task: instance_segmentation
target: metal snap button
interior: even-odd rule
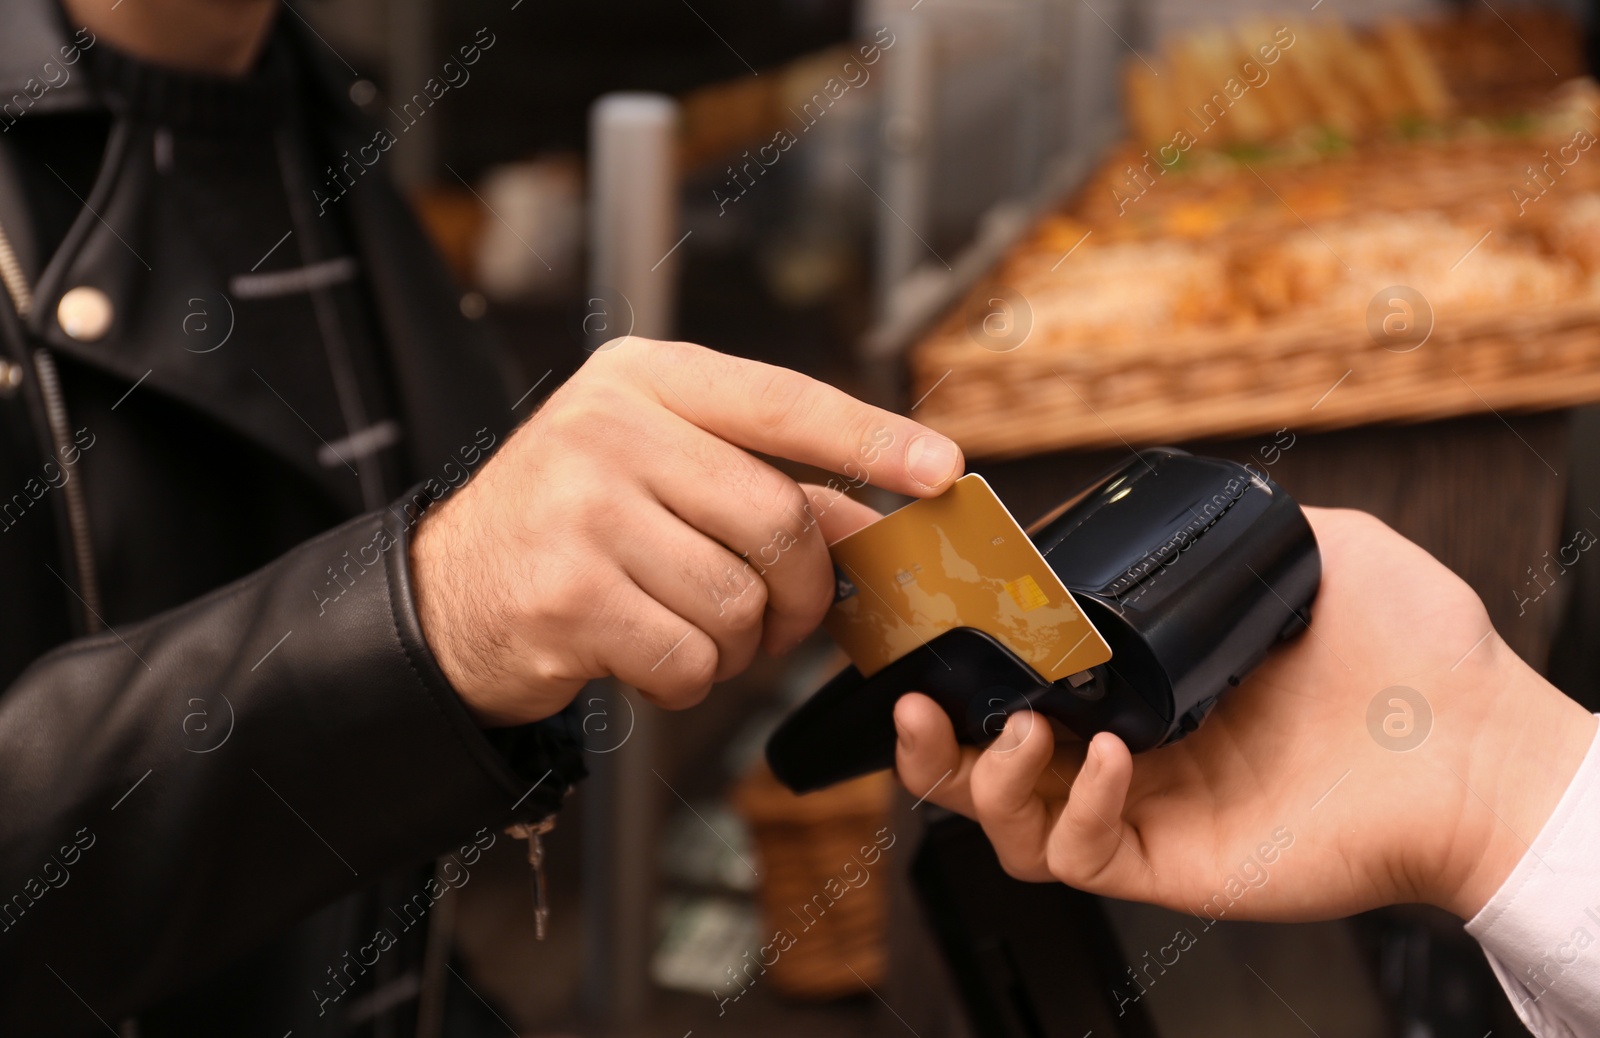
[[[114,313],[112,304],[108,296],[99,289],[87,286],[80,286],[67,291],[59,301],[56,314],[59,325],[68,336],[80,342],[92,342],[101,339],[110,329]]]

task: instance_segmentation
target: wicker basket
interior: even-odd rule
[[[1529,160],[1555,148],[1569,130],[1553,119],[1554,132],[1511,139],[1482,135],[1418,144],[1385,144],[1324,161],[1267,160],[1167,174],[1120,214],[1109,202],[1126,153],[1114,157],[1067,211],[1040,224],[909,356],[920,419],[957,439],[971,456],[1011,456],[1049,449],[1114,446],[1436,418],[1479,412],[1560,408],[1600,400],[1600,147],[1590,147],[1541,194],[1514,194]],[[1431,305],[1431,333],[1421,345],[1385,341],[1373,329],[1374,312],[1391,286],[1415,287]],[[1584,131],[1600,137],[1600,119],[1584,111]]]
[[[795,998],[828,999],[864,992],[867,985],[876,986],[885,978],[889,859],[882,851],[893,840],[888,828],[894,781],[888,773],[874,774],[806,796],[796,796],[779,783],[763,763],[746,774],[734,792],[734,805],[751,827],[761,859],[761,897],[770,944],[762,956],[774,987]]]
[[[1439,325],[1423,350],[1391,352],[1352,328],[1300,324],[1245,334],[1172,336],[1111,358],[1089,354],[1019,356],[1009,363],[976,363],[964,370],[941,408],[928,410],[924,419],[962,444],[972,455],[1002,457],[1058,448],[1108,447],[1264,432],[1284,427],[1305,431],[1384,421],[1420,421],[1488,411],[1541,410],[1600,401],[1600,299],[1581,299],[1522,314],[1489,314]]]
[[[1570,40],[1558,47],[1557,63],[1530,75],[1518,36],[1484,18],[1452,18],[1355,34],[1336,24],[1294,25],[1297,42],[1258,93],[1279,107],[1253,137],[1236,117],[1210,128],[1181,91],[1211,79],[1134,71],[1127,100],[1138,143],[1118,146],[1064,209],[1042,221],[909,355],[917,418],[957,439],[971,456],[1010,456],[1051,449],[1113,446],[1438,418],[1477,412],[1560,408],[1600,400],[1600,119],[1600,85],[1574,74],[1582,64]],[[1450,98],[1431,107],[1415,97],[1397,109],[1375,96],[1370,74],[1396,75],[1420,61]],[[1261,35],[1261,24],[1202,34],[1167,48],[1174,67],[1206,61]],[[1295,105],[1298,77],[1333,72],[1349,80],[1308,107]],[[1577,38],[1560,16],[1528,14],[1524,34],[1545,41]],[[1389,338],[1390,320],[1423,314],[1429,334],[1420,343]],[[1342,130],[1335,100],[1373,102]],[[1305,62],[1366,47],[1368,62]],[[1173,122],[1185,127],[1193,146],[1175,152],[1171,130]],[[1415,313],[1389,310],[1397,296]]]

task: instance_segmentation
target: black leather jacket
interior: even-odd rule
[[[142,1034],[347,1034],[347,1000],[329,997],[364,975],[384,911],[395,934],[434,900],[414,871],[445,854],[469,872],[478,846],[509,823],[547,817],[582,773],[577,735],[563,717],[491,736],[476,728],[424,644],[411,593],[406,544],[419,515],[483,464],[513,420],[504,376],[482,330],[461,316],[446,275],[403,202],[378,172],[339,200],[381,341],[406,478],[421,482],[391,507],[361,515],[319,490],[318,443],[285,403],[317,387],[264,384],[239,352],[187,350],[163,301],[227,297],[230,275],[186,243],[185,218],[144,201],[161,149],[155,128],[115,115],[103,166],[59,253],[37,270],[0,248],[0,602],[0,1035],[100,1034],[135,1016]],[[50,0],[8,4],[0,51],[0,125],[93,107],[82,69],[63,66],[75,42]],[[332,152],[360,149],[374,133],[326,70],[312,89]],[[58,300],[73,286],[94,286],[111,303],[112,333],[88,344],[64,332]],[[26,219],[0,132],[0,230],[16,240]],[[278,29],[313,65],[324,60],[290,17]]]

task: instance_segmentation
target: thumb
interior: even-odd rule
[[[882,514],[869,506],[851,498],[842,491],[828,487],[802,483],[801,487],[811,505],[812,515],[817,519],[825,544],[831,544],[882,518]]]

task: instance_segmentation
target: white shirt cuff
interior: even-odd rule
[[[1596,738],[1556,808],[1520,862],[1480,912],[1466,924],[1466,929],[1482,946],[1493,969],[1525,1025],[1540,1038],[1575,1038],[1600,1034],[1600,734]]]

